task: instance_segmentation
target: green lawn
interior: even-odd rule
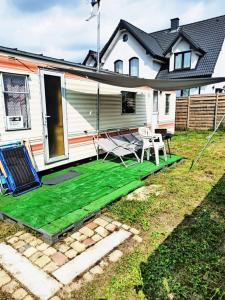
[[[154,159],[151,161],[145,161],[141,164],[135,163],[131,160],[127,161],[133,165],[126,168],[118,161],[103,160],[93,161],[75,166],[53,173],[42,178],[43,182],[45,178],[63,174],[69,170],[74,170],[81,175],[52,186],[46,185],[17,197],[9,196],[0,196],[0,211],[12,218],[36,230],[40,230],[51,235],[57,234],[69,226],[98,211],[114,201],[145,184],[139,179],[181,159],[181,156],[172,155],[168,157],[167,162],[160,156],[160,165],[156,167]]]
[[[74,299],[192,299],[225,299],[225,174],[225,132],[219,132],[199,163],[190,174],[188,170],[192,160],[204,144],[209,132],[189,132],[177,134],[173,139],[172,146],[173,152],[188,157],[184,162],[169,168],[145,179],[145,185],[154,185],[159,193],[151,192],[145,201],[134,200],[129,202],[125,197],[110,208],[109,214],[119,220],[127,223],[141,230],[141,234],[145,241],[134,249],[125,249],[126,253],[118,263],[113,265],[101,276],[90,284],[87,285],[74,295]]]
[[[192,160],[204,144],[209,132],[189,132],[176,134],[172,142],[172,151],[188,158],[182,162],[147,178],[145,184],[154,186],[157,192],[152,191],[144,202],[139,199],[127,201],[125,197],[112,206],[108,211],[112,217],[140,229],[144,241],[135,248],[124,249],[125,254],[119,262],[111,265],[104,273],[75,293],[73,299],[152,299],[200,299],[225,299],[225,173],[225,132],[220,132],[216,137],[195,169],[189,174],[188,169]],[[2,239],[18,229],[14,226],[0,222],[0,235]]]

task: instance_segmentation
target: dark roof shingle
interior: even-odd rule
[[[178,31],[172,31],[168,29],[163,30],[151,33],[147,33],[128,22],[124,20],[121,20],[111,37],[101,51],[101,58],[106,51],[119,30],[125,29],[133,35],[136,39],[145,49],[147,54],[151,54],[155,58],[157,58],[165,62],[162,66],[156,78],[165,79],[169,79],[193,77],[206,76],[212,76],[218,57],[222,47],[225,36],[225,15],[217,17],[184,25],[179,27]],[[199,60],[195,69],[176,71],[169,72],[168,58],[164,57],[166,53],[173,44],[180,36],[189,41],[191,45],[201,53]]]
[[[153,57],[158,58],[164,61],[166,61],[167,60],[163,54],[163,50],[158,42],[155,38],[156,37],[152,36],[140,29],[128,22],[124,20],[120,20],[119,24],[118,25],[110,38],[103,48],[101,52],[101,57],[104,57],[103,56],[119,30],[125,29],[134,36],[137,41],[143,46],[146,51],[147,54],[151,54]]]
[[[202,76],[211,76],[213,73],[220,51],[222,47],[225,36],[225,16],[217,17],[181,26],[180,25],[180,30],[188,35],[192,39],[198,43],[199,47],[205,51],[205,53],[199,60],[195,69],[180,71],[169,72],[168,66],[163,66],[156,77],[162,79],[193,77]],[[173,33],[169,29],[151,33],[150,35],[155,37],[164,51],[166,51],[172,41],[179,35],[179,31],[174,33]]]

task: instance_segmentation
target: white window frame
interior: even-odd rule
[[[117,59],[114,63],[114,72],[119,74],[123,74],[123,60],[118,59],[118,61]],[[122,64],[122,68],[121,72],[117,71],[116,72],[116,67],[117,63],[121,63]]]
[[[139,77],[140,73],[140,61],[138,57],[133,57],[129,59],[129,76]],[[130,74],[132,73],[131,71],[132,67],[132,63],[133,61],[137,61],[138,65],[137,63],[137,74],[135,75]]]
[[[167,93],[165,95],[165,115],[170,115],[171,105],[171,94]],[[167,96],[169,96],[168,99],[169,100],[168,105],[168,113],[167,110]]]
[[[1,72],[0,75],[1,85],[2,89],[3,101],[5,125],[5,131],[13,131],[30,130],[31,128],[31,124],[30,105],[30,93],[29,89],[28,80],[29,75],[28,74],[8,72]],[[10,92],[4,90],[4,81],[3,79],[4,75],[20,76],[25,77],[25,92],[11,92],[11,94],[25,94],[26,96],[26,100],[28,119],[28,126],[27,128],[13,129],[9,129],[7,123],[6,104],[5,98],[5,94],[10,94]]]
[[[153,90],[153,107],[152,108],[153,114],[158,114],[159,110],[159,92],[157,90]],[[157,110],[154,110],[154,95],[157,94]]]

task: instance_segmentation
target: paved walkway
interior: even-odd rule
[[[116,262],[124,253],[117,248],[124,243],[128,243],[131,238],[137,242],[141,242],[142,240],[137,230],[126,225],[113,220],[105,215],[101,215],[77,231],[66,235],[61,241],[52,246],[50,246],[34,235],[23,230],[7,238],[5,242],[0,244],[0,288],[3,293],[8,293],[13,299],[30,300],[36,297],[43,300],[48,299],[56,300],[63,299],[68,299],[73,292],[79,289],[87,282],[93,280],[95,276],[103,273],[105,268],[111,263]]]

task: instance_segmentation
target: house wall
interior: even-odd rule
[[[0,87],[0,142],[16,140],[27,140],[30,142],[35,162],[39,171],[76,161],[97,155],[93,144],[92,137],[96,132],[96,101],[97,83],[68,73],[65,74],[65,92],[67,116],[69,152],[69,159],[64,160],[56,163],[45,164],[44,147],[43,120],[40,78],[38,65],[44,69],[45,65],[48,69],[50,65],[49,61],[46,65],[41,61],[33,61],[30,59],[19,58],[13,62],[6,56],[1,59],[1,52],[0,55],[0,75],[4,72],[20,74],[25,74],[28,76],[29,94],[29,100],[31,124],[31,129],[27,130],[7,131],[5,125],[4,96],[2,92],[2,84]],[[100,84],[100,130],[112,128],[125,128],[123,127],[137,128],[146,124],[151,126],[152,118],[152,112],[153,92],[151,88],[133,89],[125,89],[137,92],[136,101],[136,114],[122,114],[122,107],[121,90],[125,90],[124,88],[116,87]],[[160,117],[160,122],[159,127],[168,128],[173,132],[174,126],[175,112],[171,112],[170,117],[163,117],[163,101],[159,101]],[[56,64],[51,64],[54,67],[60,66]]]
[[[213,77],[225,77],[225,40],[224,40],[219,56],[213,73],[212,76]],[[208,94],[215,93],[216,88],[224,88],[225,84],[225,82],[220,82],[222,83],[217,83],[212,85],[208,85],[203,87],[201,87],[201,94]]]
[[[220,52],[212,77],[225,77],[225,38],[224,40],[223,45]],[[209,86],[207,86],[208,90],[209,92],[210,90],[215,92],[215,88],[223,88],[225,86],[225,82],[223,82],[221,83],[216,84]]]
[[[161,66],[158,62],[157,64],[150,55],[146,55],[146,51],[136,40],[131,34],[126,31],[123,31],[118,33],[114,40],[112,42],[103,58],[104,68],[109,70],[114,71],[114,62],[117,60],[123,60],[123,73],[129,74],[129,59],[133,57],[139,57],[139,77],[150,78],[155,78]],[[159,112],[157,116],[153,115],[152,106],[153,108],[153,98],[151,94],[151,103],[148,104],[148,124],[156,122],[153,119],[156,117],[157,121],[156,127],[166,127],[172,132],[174,132],[174,128],[173,121],[175,117],[175,100],[176,102],[175,92],[171,92],[171,110],[169,115],[165,115],[165,92],[159,94],[159,102],[158,104]],[[123,36],[125,33],[128,34],[128,41],[123,43]]]
[[[150,55],[146,55],[146,51],[136,40],[132,35],[125,31],[123,31],[115,37],[115,39],[112,43],[112,45],[102,59],[104,64],[103,68],[109,70],[114,71],[114,62],[119,59],[123,61],[123,74],[129,74],[129,59],[133,57],[139,57],[139,76],[146,78],[155,78],[160,68],[160,64],[155,62]],[[125,33],[128,34],[128,41],[123,43],[123,36]]]
[[[224,39],[223,45],[220,52],[216,65],[214,71],[212,75],[212,77],[225,77],[225,41]],[[218,83],[211,85],[209,85],[201,87],[201,94],[208,94],[215,93],[216,88],[224,88],[225,84],[225,82],[220,82],[222,83]]]
[[[159,113],[158,124],[158,128],[164,128],[164,124],[167,124],[167,128],[169,132],[174,133],[174,130],[173,119],[175,119],[176,101],[176,93],[174,92],[159,92]],[[165,113],[165,109],[166,105],[165,106],[166,100],[166,94],[170,94],[170,105],[169,114],[166,115]]]

